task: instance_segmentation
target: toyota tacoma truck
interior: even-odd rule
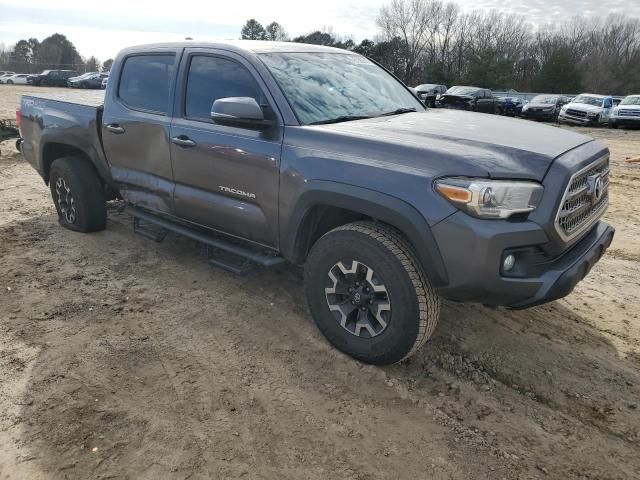
[[[239,272],[247,262],[269,268],[288,262],[304,267],[304,292],[312,318],[331,344],[360,361],[376,364],[396,363],[414,353],[434,332],[442,299],[520,309],[565,297],[601,257],[613,239],[614,229],[600,220],[608,204],[609,153],[605,145],[577,133],[507,118],[447,109],[427,109],[405,85],[378,64],[351,52],[327,47],[292,43],[239,41],[222,43],[167,43],[128,48],[117,55],[103,100],[79,102],[44,96],[23,96],[19,113],[23,155],[49,185],[61,226],[84,233],[106,229],[108,199],[121,198],[132,216],[135,230],[160,242],[169,231],[197,239],[210,247],[211,263]]]

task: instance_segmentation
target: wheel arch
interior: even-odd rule
[[[446,269],[434,237],[426,220],[414,207],[400,199],[383,193],[351,185],[328,181],[311,181],[298,199],[289,217],[288,225],[282,233],[280,245],[283,255],[295,264],[303,264],[314,242],[328,231],[344,224],[363,219],[369,219],[387,224],[399,230],[406,238],[413,248],[426,274],[434,286],[446,285],[448,281]]]
[[[68,137],[62,138],[43,136],[40,148],[40,159],[41,165],[40,172],[45,182],[48,186],[51,166],[56,159],[71,156],[82,158],[92,165],[101,181],[105,184],[113,188],[114,187],[107,164],[92,145],[77,145],[70,142]]]

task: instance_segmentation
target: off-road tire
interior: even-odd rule
[[[313,246],[305,264],[304,275],[304,287],[307,301],[316,325],[332,345],[341,351],[364,363],[383,365],[399,362],[415,353],[432,335],[438,320],[440,311],[440,302],[425,274],[410,244],[399,231],[389,226],[367,221],[362,221],[341,226],[325,234]],[[329,307],[325,291],[329,271],[339,262],[353,262],[353,260],[368,266],[381,276],[388,291],[391,308],[389,320],[385,329],[379,334],[370,338],[359,337],[343,328]]]
[[[59,217],[60,224],[67,229],[85,233],[105,230],[107,216],[104,189],[99,177],[93,166],[87,160],[77,157],[65,157],[54,160],[50,170],[49,183],[54,204]],[[60,183],[64,185],[64,189],[68,188],[73,199],[75,213],[70,220],[63,210],[59,197],[58,190],[62,190]]]

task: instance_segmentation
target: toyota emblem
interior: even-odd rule
[[[594,205],[600,201],[604,192],[603,183],[602,178],[600,174],[595,174],[597,175],[592,175],[587,178],[588,193],[590,194],[591,200],[591,204]]]

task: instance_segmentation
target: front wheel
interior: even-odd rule
[[[396,363],[411,355],[432,335],[439,317],[440,303],[412,249],[400,232],[390,227],[371,222],[356,222],[339,227],[322,236],[312,248],[305,265],[305,291],[309,308],[318,327],[332,345],[361,362],[380,365]]]
[[[618,127],[617,123],[612,121],[609,121],[608,124],[609,128],[613,129],[617,129]]]
[[[77,157],[65,157],[55,160],[51,167],[49,179],[51,193],[61,225],[71,230],[82,232],[91,232],[103,230],[106,226],[106,204],[103,185],[94,168],[87,160]]]

